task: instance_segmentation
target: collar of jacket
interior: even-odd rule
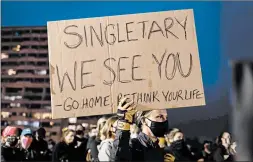
[[[151,138],[147,135],[141,132],[140,132],[137,138],[138,138],[138,139],[142,145],[148,148],[159,148],[158,141],[158,140],[155,142],[153,142]]]

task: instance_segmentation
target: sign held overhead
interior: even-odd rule
[[[117,112],[117,105],[120,99],[124,97],[128,97],[140,105],[138,108],[143,110],[185,107],[205,105],[205,100],[195,27],[194,20],[193,10],[182,10],[136,14],[93,18],[47,22],[48,32],[50,75],[52,114],[53,118],[64,118],[108,114]]]

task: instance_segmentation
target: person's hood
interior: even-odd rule
[[[98,151],[101,150],[103,145],[112,145],[112,144],[114,140],[112,139],[106,139],[102,141],[101,141],[100,145],[96,146],[98,147]]]
[[[144,146],[148,148],[157,148],[160,146],[158,144],[159,140],[158,140],[155,142],[153,142],[151,138],[145,134],[141,132],[140,132],[137,138],[143,146]]]

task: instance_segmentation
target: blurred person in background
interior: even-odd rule
[[[31,129],[29,128],[27,128],[23,130],[21,134],[21,149],[23,156],[21,161],[38,161],[37,156],[38,158],[36,151],[31,147],[32,145],[33,139],[34,141],[32,134],[33,134]]]
[[[204,161],[213,161],[213,153],[212,155],[213,151],[213,143],[210,141],[204,141],[203,144],[203,149],[202,153],[203,155]]]
[[[133,138],[137,138],[138,134],[139,134],[140,130],[136,124],[132,124],[130,127],[130,134],[131,132],[130,138],[132,139]]]
[[[35,133],[35,138],[32,144],[32,148],[36,151],[37,157],[38,160],[41,161],[49,161],[50,159],[48,145],[47,141],[45,140],[46,134],[46,130],[42,127],[38,129]]]
[[[53,150],[56,144],[54,140],[53,139],[49,139],[48,142],[48,147],[49,151],[53,152]]]
[[[213,154],[213,160],[216,161],[234,161],[235,151],[236,144],[235,143],[231,143],[231,135],[227,132],[222,132],[218,137],[216,141],[217,146]]]
[[[165,134],[166,146],[170,146],[173,141],[174,133],[175,132],[179,131],[179,129],[177,128],[171,128],[173,129],[169,129],[167,133]],[[169,147],[164,147],[167,148]]]
[[[160,110],[138,111],[136,110],[136,106],[133,102],[126,98],[124,98],[119,102],[118,106],[118,110],[117,114],[119,119],[117,125],[116,137],[113,144],[113,155],[114,155],[113,159],[116,161],[164,161],[164,149],[159,146],[159,142],[158,138],[164,136],[168,129],[167,112],[166,110]],[[130,139],[130,125],[135,122],[141,130],[141,131],[136,138]]]
[[[98,158],[98,150],[97,146],[101,143],[101,139],[105,139],[105,138],[101,133],[101,131],[107,120],[107,118],[105,117],[101,117],[97,122],[97,128],[96,126],[97,131],[96,129],[97,134],[95,136],[91,136],[88,141],[87,146],[87,150],[88,150],[87,152],[86,161],[91,161],[95,162],[99,161]]]
[[[116,116],[112,116],[114,117],[110,117],[106,122],[101,131],[101,133],[105,138],[103,141],[102,139],[100,145],[98,145],[98,152],[99,150],[98,157],[99,161],[113,161],[112,157],[112,152],[113,142],[115,138],[116,129],[117,125],[117,121],[118,117]]]
[[[68,162],[75,161],[75,157],[76,155],[73,143],[74,141],[75,132],[74,131],[67,128],[64,128],[62,131],[62,137],[60,142],[55,145],[57,146],[54,147],[52,159],[53,162]]]
[[[49,139],[48,142],[48,151],[49,149],[48,153],[50,160],[51,162],[52,160],[53,150],[56,144],[55,143],[52,139]]]
[[[168,161],[194,161],[196,160],[192,154],[191,153],[184,139],[184,135],[182,131],[178,129],[172,129],[170,133],[169,134],[171,138],[170,145],[171,146],[166,146],[168,147],[164,150],[169,154],[170,160]]]
[[[4,162],[13,162],[20,161],[22,158],[22,153],[18,147],[18,129],[15,127],[7,126],[2,133],[2,136],[5,140],[5,142],[1,144],[1,161]]]
[[[86,153],[87,155],[86,151],[87,143],[88,139],[84,137],[84,133],[85,129],[82,125],[77,125],[76,130],[76,134],[74,138],[74,144],[76,156],[75,155],[75,160],[78,161],[84,161],[82,162],[86,161]]]
[[[16,147],[21,148],[21,135],[23,130],[21,128],[17,128],[18,130],[18,136],[17,134],[18,138],[18,146]]]

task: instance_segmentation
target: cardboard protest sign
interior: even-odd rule
[[[62,118],[84,116],[107,114],[116,113],[118,101],[125,96],[133,100],[139,104],[139,109],[157,109],[172,108],[205,105],[205,101],[195,28],[193,10],[182,10],[115,16],[48,22],[48,30],[49,52],[52,109],[52,114],[53,118]]]

